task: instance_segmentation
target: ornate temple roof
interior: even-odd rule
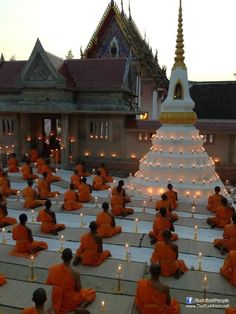
[[[16,87],[17,85],[17,79],[26,63],[26,61],[4,61],[0,63],[0,89],[3,88],[9,88]]]
[[[165,67],[161,68],[158,63],[157,56],[154,56],[152,50],[149,45],[140,33],[134,21],[131,16],[127,17],[125,13],[120,11],[116,3],[112,2],[107,7],[99,23],[86,48],[84,52],[84,58],[93,58],[95,52],[98,48],[103,39],[108,26],[113,17],[118,24],[131,51],[134,59],[139,61],[143,67],[147,69],[158,84],[159,88],[160,87],[168,88],[168,80],[166,76],[166,71]]]

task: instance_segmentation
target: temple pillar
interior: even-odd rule
[[[152,112],[151,119],[153,120],[157,120],[158,108],[157,110],[158,102],[158,96],[157,85],[158,84],[154,83],[153,90],[153,95],[152,108]]]
[[[62,168],[66,168],[68,164],[70,152],[70,145],[69,140],[70,136],[69,131],[69,115],[67,114],[63,114],[61,117],[61,148],[62,146],[61,153],[61,164]]]

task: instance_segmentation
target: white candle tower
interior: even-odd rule
[[[30,275],[28,280],[31,282],[35,282],[37,279],[36,275],[35,277],[34,268],[34,257],[35,259],[34,255],[30,255],[30,262],[29,266],[30,270]]]

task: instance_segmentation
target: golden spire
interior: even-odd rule
[[[178,67],[186,68],[184,61],[185,57],[184,56],[184,46],[183,29],[182,8],[182,4],[181,0],[180,0],[179,7],[178,26],[176,43],[175,58],[175,63],[173,67],[173,68]]]

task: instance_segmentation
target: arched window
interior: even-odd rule
[[[174,94],[174,99],[183,99],[183,94],[182,85],[179,83],[177,83],[175,87]]]
[[[117,37],[113,37],[112,42],[111,40],[110,46],[109,53],[112,58],[117,58],[119,55],[119,47],[118,42],[116,38]]]

